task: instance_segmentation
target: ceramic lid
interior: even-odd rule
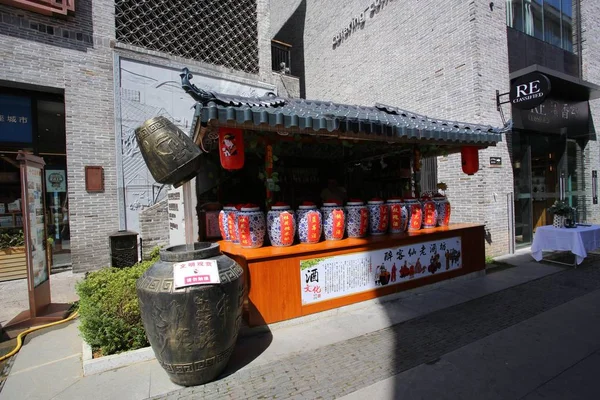
[[[300,205],[298,208],[302,210],[306,210],[315,209],[318,207],[315,205]]]
[[[245,212],[260,211],[260,207],[256,206],[254,207],[243,207],[242,206],[241,211]]]
[[[364,205],[364,202],[362,201],[349,201],[348,203],[347,201],[347,206],[357,206]]]
[[[403,201],[402,198],[391,198],[386,201],[389,203],[399,203]]]
[[[325,202],[324,204],[323,202],[323,207],[341,207],[341,204],[337,202]]]
[[[271,207],[271,210],[275,211],[288,210],[290,209],[290,206],[288,205],[275,205]]]

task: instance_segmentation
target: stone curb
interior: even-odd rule
[[[127,366],[138,363],[155,359],[155,355],[151,347],[147,347],[131,351],[93,359],[91,347],[84,341],[82,341],[82,354],[83,376],[87,376]]]
[[[368,307],[382,304],[421,293],[427,292],[442,287],[448,283],[453,282],[474,279],[485,275],[485,271],[483,270],[451,279],[373,299],[338,308],[317,313],[277,323],[252,328],[245,326],[241,327],[238,337],[248,337],[274,331],[280,329],[308,323],[325,318],[329,318],[335,316],[362,309]],[[147,347],[131,351],[93,359],[91,347],[83,340],[82,358],[83,368],[83,375],[87,376],[131,365],[136,363],[153,360],[155,359],[155,355],[151,347]]]

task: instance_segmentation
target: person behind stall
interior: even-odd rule
[[[321,198],[323,202],[334,200],[340,204],[344,204],[347,196],[346,191],[344,187],[340,186],[335,178],[328,178],[328,186],[322,190],[321,194]]]

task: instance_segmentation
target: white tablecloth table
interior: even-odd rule
[[[542,250],[565,251],[571,251],[575,256],[576,264],[579,265],[587,257],[587,252],[600,247],[600,225],[582,226],[578,226],[575,228],[556,228],[551,225],[537,227],[531,248],[531,253],[536,262],[543,259]]]

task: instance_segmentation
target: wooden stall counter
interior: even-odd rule
[[[245,249],[226,241],[219,242],[222,251],[242,265],[245,271],[247,300],[245,305],[244,314],[249,326],[257,326],[286,320],[355,303],[479,271],[485,268],[484,226],[477,224],[452,224],[447,227],[440,227],[401,234],[391,234],[361,238],[349,238],[337,241],[323,241],[316,244],[299,244],[287,247],[263,247],[255,249]]]

